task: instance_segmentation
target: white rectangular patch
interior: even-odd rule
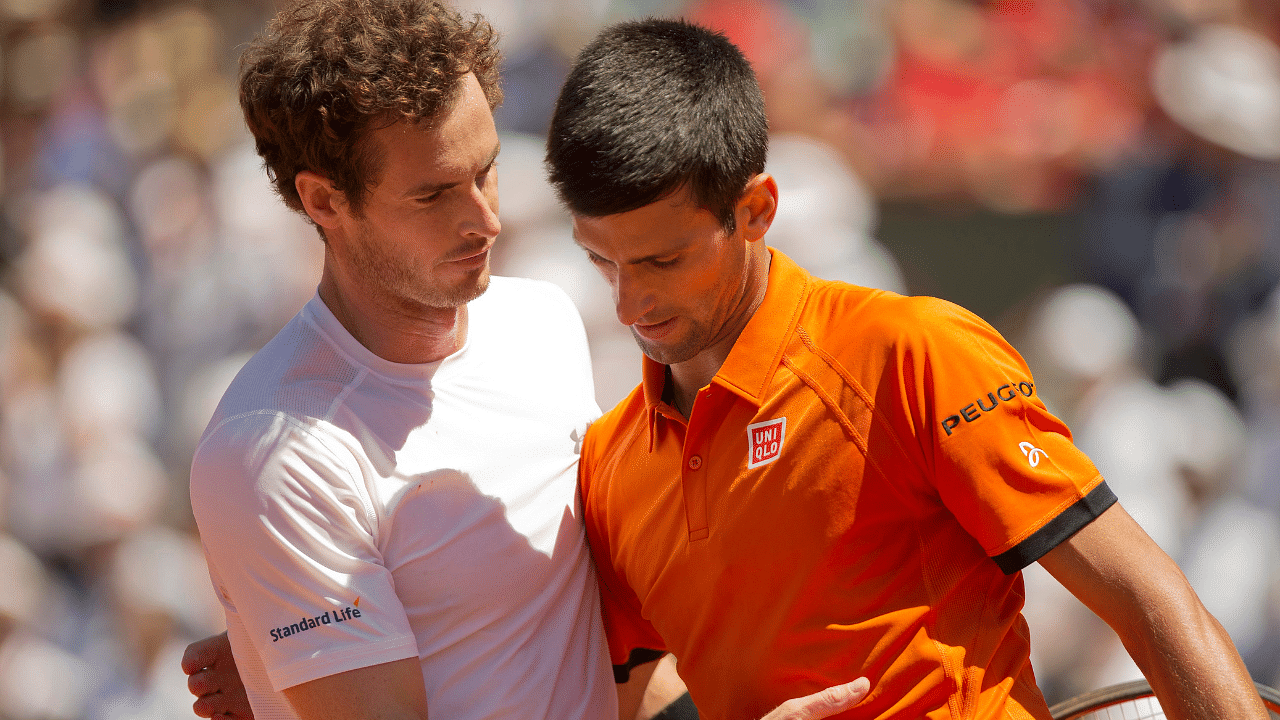
[[[785,417],[775,419],[747,426],[749,442],[748,468],[753,468],[776,460],[780,455],[785,438]]]

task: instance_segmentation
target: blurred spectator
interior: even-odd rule
[[[1261,310],[1238,327],[1230,343],[1232,366],[1241,379],[1246,401],[1244,412],[1248,429],[1245,455],[1243,488],[1248,495],[1273,513],[1280,515],[1280,485],[1277,481],[1280,465],[1280,291],[1273,291],[1268,301]]]

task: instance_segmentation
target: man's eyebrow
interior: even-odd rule
[[[640,264],[661,261],[659,260],[670,259],[672,256],[680,254],[677,250],[671,252],[654,254],[638,258],[632,259],[627,261],[627,264]]]
[[[630,259],[623,262],[623,264],[630,265],[640,264],[657,261],[669,258],[674,255],[679,254],[679,250],[670,252],[654,254],[638,258]],[[584,245],[578,238],[575,230],[571,233],[574,243],[589,254],[595,255],[594,251]]]
[[[498,140],[482,168],[485,170],[489,169],[496,161],[501,149],[501,140]]]
[[[449,189],[460,184],[457,180],[439,183],[426,183],[409,189],[402,196],[402,198],[418,197]],[[488,170],[496,161],[501,149],[501,140],[494,147],[492,151],[482,166],[482,172]]]

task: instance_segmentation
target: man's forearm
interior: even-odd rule
[[[1185,591],[1179,588],[1169,590],[1190,595],[1173,601],[1182,606],[1176,622],[1163,618],[1151,624],[1146,632],[1121,634],[1121,640],[1152,686],[1167,717],[1173,720],[1211,720],[1221,718],[1233,718],[1265,720],[1269,718],[1244,664],[1225,630],[1187,587]]]
[[[1118,503],[1040,559],[1040,563],[1073,594],[1111,626],[1151,684],[1168,718],[1176,720],[1268,720],[1268,715],[1239,655],[1224,629],[1205,608],[1175,562],[1154,543]]]

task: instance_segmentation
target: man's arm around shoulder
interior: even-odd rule
[[[426,698],[419,662],[415,657],[357,669],[314,680],[282,691],[302,720],[334,719],[427,720]],[[224,717],[230,720],[253,720],[253,714],[246,699],[244,686],[238,673],[226,632],[189,644],[182,661],[182,670],[189,675],[189,689],[197,698],[192,710],[201,718]]]
[[[284,690],[283,693],[303,720],[427,720],[427,702],[419,660],[414,657],[348,671],[310,681]]]
[[[1269,716],[1235,647],[1219,622],[1207,611],[1176,564],[1150,538],[1119,504],[1114,505],[1085,527],[1039,560],[1042,566],[1079,599],[1112,627],[1152,686],[1168,717],[1181,720],[1266,720]]]

